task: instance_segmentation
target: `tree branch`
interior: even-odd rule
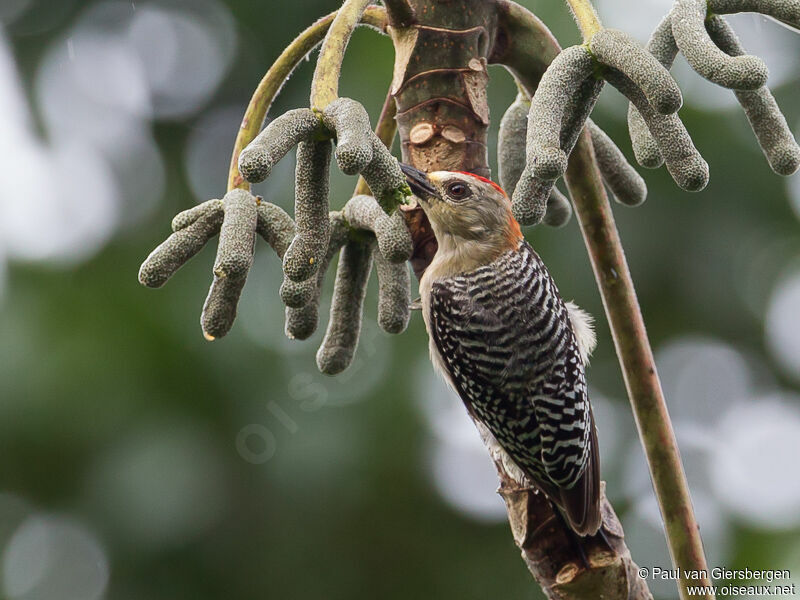
[[[687,585],[709,586],[708,578],[690,581],[684,575],[688,572],[707,572],[707,564],[676,439],[657,372],[652,351],[630,273],[605,189],[595,162],[590,133],[584,131],[572,155],[566,179],[603,301],[641,441],[643,445],[665,527],[667,540],[673,563],[679,570],[679,591],[684,600],[689,599]],[[586,42],[602,28],[590,0],[568,0]]]
[[[594,163],[590,134],[585,130],[572,155],[566,179],[603,301],[640,437],[642,441],[665,525],[668,544],[673,562],[683,575],[686,570],[708,570],[677,444],[667,409],[639,305],[606,192]],[[679,585],[682,599],[688,598],[687,585],[709,585],[708,581],[690,581],[681,575]]]

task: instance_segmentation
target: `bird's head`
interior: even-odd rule
[[[468,241],[486,245],[488,250],[504,251],[517,248],[522,237],[520,227],[512,215],[510,200],[501,187],[486,178],[466,172],[438,171],[427,174],[409,165],[400,164],[413,193],[420,200],[420,204],[430,222],[440,247],[449,241],[458,242]]]

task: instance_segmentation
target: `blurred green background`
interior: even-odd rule
[[[78,1],[2,0],[0,7],[0,420],[0,594],[12,600],[133,600],[237,598],[541,598],[510,537],[490,460],[460,405],[431,371],[420,313],[403,336],[389,337],[376,327],[374,281],[355,365],[337,379],[318,375],[313,358],[323,331],[304,343],[284,339],[278,261],[261,243],[233,332],[211,345],[200,336],[199,314],[211,277],[213,242],[159,291],[144,289],[135,280],[140,262],[167,235],[172,214],[224,192],[229,155],[240,117],[261,74],[298,31],[339,4],[337,0],[251,2],[231,0]],[[645,172],[650,198],[641,208],[615,210],[677,430],[712,566],[800,570],[800,309],[800,176],[783,179],[771,173],[731,93],[706,84],[680,63],[674,70],[687,98],[681,115],[712,168],[711,184],[700,195],[681,192],[663,170]],[[600,343],[589,371],[609,494],[620,513],[634,557],[641,566],[669,566],[659,519],[600,301],[575,221],[562,230],[530,229],[526,235],[547,263],[563,294],[596,315]],[[800,37],[761,17],[731,18],[747,47],[767,60],[776,96],[796,134],[800,131]],[[390,40],[361,29],[348,49],[341,94],[362,100],[375,120],[391,76],[393,56]],[[605,0],[598,5],[606,24],[626,30],[643,42],[670,5],[668,0]],[[607,89],[594,115],[630,157],[624,101]],[[552,29],[564,46],[579,41],[572,20],[559,0],[524,0]],[[288,210],[292,206],[292,158],[287,158],[257,191]],[[306,104],[313,59],[297,70],[273,108],[273,115]],[[492,149],[500,117],[514,96],[514,84],[502,68],[491,69]],[[336,173],[332,203],[340,208],[356,182]],[[651,582],[657,597],[675,597],[672,582]]]

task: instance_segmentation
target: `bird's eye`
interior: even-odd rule
[[[455,200],[461,200],[471,195],[471,190],[465,183],[458,181],[451,183],[447,186],[447,192],[450,197]]]

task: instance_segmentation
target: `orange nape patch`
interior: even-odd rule
[[[524,237],[519,224],[509,212],[509,230],[508,241],[515,249],[519,249],[519,243]]]
[[[504,195],[507,196],[506,192],[502,189],[500,185],[489,179],[473,173],[469,172],[461,171],[457,171],[457,173],[466,175],[471,176],[481,181],[489,184]]]

